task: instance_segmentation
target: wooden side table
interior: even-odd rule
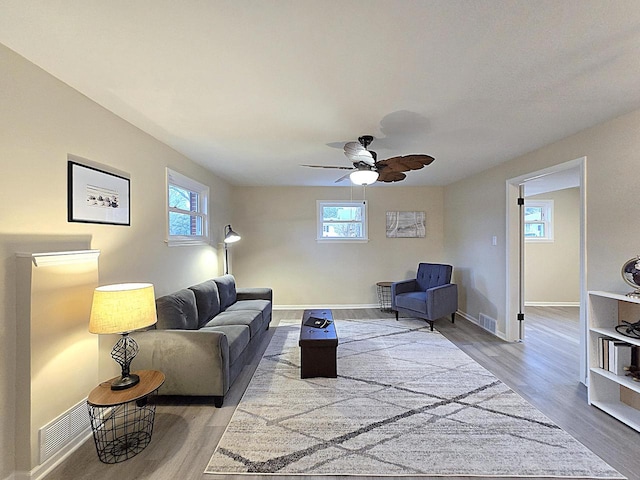
[[[159,388],[166,381],[163,372],[152,370],[142,370],[133,372],[140,376],[140,382],[133,387],[123,390],[111,390],[111,380],[102,383],[92,390],[87,401],[96,448],[99,459],[105,463],[116,463],[129,459],[139,453],[150,443],[155,415],[155,404],[147,402],[150,396],[156,394]]]

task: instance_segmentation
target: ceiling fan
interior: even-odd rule
[[[302,165],[307,167],[349,170],[351,171],[335,181],[337,183],[349,177],[353,183],[361,185],[370,185],[377,181],[384,182],[397,182],[407,178],[404,172],[420,169],[432,163],[434,158],[425,154],[416,154],[392,157],[378,162],[376,152],[367,148],[375,138],[369,135],[365,135],[358,138],[358,142],[349,142],[344,145],[344,152],[347,158],[353,163],[353,167],[340,166]]]

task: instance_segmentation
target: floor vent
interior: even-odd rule
[[[494,319],[480,312],[479,316],[478,323],[481,327],[490,332],[495,334],[496,333],[497,325],[497,321]]]
[[[90,420],[86,402],[83,401],[78,404],[48,424],[41,428],[39,432],[40,448],[40,463],[43,463],[54,455],[90,428]]]

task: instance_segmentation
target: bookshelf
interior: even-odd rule
[[[588,398],[589,404],[595,406],[636,430],[640,432],[640,383],[627,376],[619,375],[601,367],[599,348],[600,338],[622,341],[633,346],[637,351],[640,346],[640,339],[636,339],[622,335],[616,332],[614,327],[622,320],[633,322],[640,320],[640,298],[630,297],[623,294],[600,291],[590,291],[588,295],[588,323],[589,327],[588,344],[589,377]]]

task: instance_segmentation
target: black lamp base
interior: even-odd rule
[[[138,352],[138,346],[134,339],[129,336],[128,332],[125,332],[113,348],[111,354],[112,358],[121,366],[121,374],[120,378],[113,381],[111,386],[111,390],[122,390],[130,388],[138,384],[140,380],[138,375],[132,374],[130,372],[130,364]]]
[[[138,384],[140,380],[139,376],[135,374],[129,374],[121,377],[112,381],[111,386],[111,390],[124,390],[132,387]]]

